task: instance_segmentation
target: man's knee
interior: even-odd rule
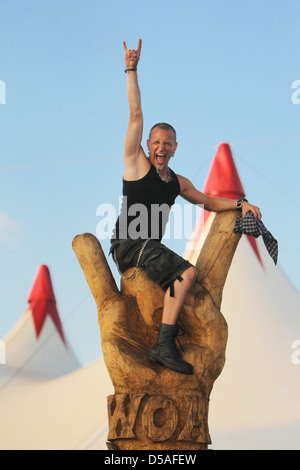
[[[198,273],[197,269],[195,267],[191,266],[185,271],[184,272],[181,277],[191,286],[195,283],[196,279],[197,279]]]

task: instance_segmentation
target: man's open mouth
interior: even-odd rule
[[[166,155],[164,154],[157,154],[156,153],[155,158],[158,164],[164,164],[166,159]]]

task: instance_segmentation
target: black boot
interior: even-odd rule
[[[177,325],[161,324],[158,340],[150,352],[148,353],[147,358],[152,361],[160,364],[174,371],[184,374],[193,375],[193,366],[187,362],[183,360],[177,349],[175,345],[175,339],[178,333],[178,329]]]

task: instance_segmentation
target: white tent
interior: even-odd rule
[[[215,384],[211,398],[209,423],[214,448],[233,449],[300,449],[300,369],[292,360],[293,350],[292,345],[299,335],[300,329],[300,297],[268,255],[261,240],[258,244],[264,268],[259,263],[246,239],[242,238],[230,270],[224,292],[222,311],[228,323],[229,331],[225,368]]]
[[[228,322],[229,334],[226,366],[215,384],[210,401],[209,423],[213,449],[299,449],[300,423],[299,395],[300,381],[299,366],[292,362],[292,346],[300,331],[300,297],[269,256],[261,239],[241,238],[225,286],[221,310]],[[42,265],[29,297],[29,308],[14,329],[4,340],[6,348],[6,365],[0,365],[0,449],[106,449],[107,425],[106,397],[114,391],[102,357],[87,367],[81,368],[64,334],[57,310],[49,273],[46,267]],[[244,193],[228,144],[221,144],[213,161],[204,190],[212,195],[243,197]],[[204,215],[195,229],[195,235],[184,255],[192,260],[197,256],[214,215]]]
[[[106,396],[112,393],[112,386],[102,357],[87,367],[81,368],[64,334],[57,310],[49,272],[47,266],[41,266],[29,297],[29,307],[15,327],[3,340],[6,352],[6,364],[0,366],[0,450],[61,450],[106,448],[107,425]]]
[[[291,285],[269,255],[262,239],[242,236],[234,257],[225,285],[221,310],[228,323],[229,331],[225,368],[215,384],[210,401],[209,424],[213,449],[300,449],[300,370],[292,359],[293,351],[292,346],[300,332],[300,295]],[[212,163],[204,189],[205,193],[215,196],[232,197],[236,198],[245,196],[229,146],[225,144],[221,144]],[[192,240],[188,246],[184,256],[195,261],[215,214],[206,214],[199,221]]]

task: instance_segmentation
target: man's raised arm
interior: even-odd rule
[[[149,167],[149,163],[141,146],[143,130],[143,116],[141,104],[141,96],[137,74],[137,67],[140,57],[142,42],[140,38],[137,50],[127,48],[125,41],[123,43],[125,54],[125,61],[127,76],[127,93],[130,112],[128,128],[125,140],[124,157],[125,168],[124,177],[127,180],[136,180],[142,178],[146,173]]]

